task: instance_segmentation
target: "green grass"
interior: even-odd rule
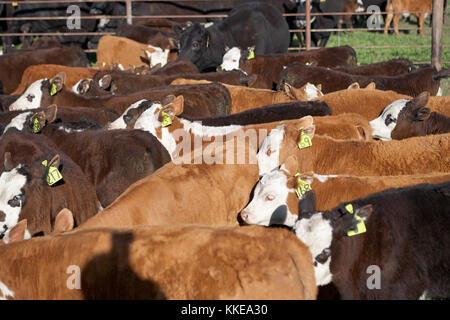
[[[396,36],[393,34],[385,35],[380,31],[367,32],[369,31],[342,32],[332,34],[326,46],[331,47],[341,45],[348,45],[355,48],[359,65],[389,60],[399,58],[406,58],[414,62],[423,62],[431,64],[431,29],[429,30],[424,30],[425,36],[418,36],[415,30],[409,30],[409,33],[400,31],[400,35]],[[443,68],[450,67],[450,47],[445,47],[445,45],[450,45],[450,29],[443,29],[443,44],[442,53]],[[413,28],[417,27],[417,18],[414,16],[410,16],[410,21],[401,20],[400,24],[400,28]],[[441,80],[441,85],[444,95],[450,95],[450,79]],[[428,47],[418,48],[397,48],[394,46],[408,46],[411,45],[425,45]],[[391,46],[394,48],[356,48],[362,46]],[[445,26],[450,28],[450,13],[446,14]],[[425,27],[429,27],[429,17],[425,22]],[[450,10],[450,5],[447,6]]]

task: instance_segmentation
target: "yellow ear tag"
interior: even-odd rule
[[[357,225],[357,230],[356,232],[352,230],[351,230],[347,232],[347,236],[352,236],[360,234],[366,232],[366,228],[364,223],[362,219],[360,217],[355,214],[355,219],[359,221]],[[349,213],[354,214],[353,208],[352,204],[349,204],[345,206],[345,208]]]
[[[51,186],[55,184],[55,183],[59,181],[63,178],[61,174],[57,168],[52,166],[50,166],[46,177],[46,181],[49,186]],[[41,163],[46,167],[47,167],[47,160],[45,160]]]
[[[247,58],[247,60],[250,60],[255,58],[254,50],[250,50],[249,54]]]
[[[302,149],[307,148],[312,146],[312,141],[310,136],[302,132],[301,135],[300,140],[298,144],[299,149]],[[303,131],[303,128],[299,128],[300,131]]]
[[[55,84],[53,83],[51,87],[50,95],[53,96],[57,93],[57,89]]]
[[[309,183],[305,181],[301,180],[299,172],[294,176],[298,178],[297,179],[298,186],[295,190],[296,193],[298,198],[302,198],[307,192],[312,190],[312,189]]]
[[[102,62],[102,67],[105,67],[106,66],[106,62]]]
[[[311,62],[306,62],[305,65],[309,66],[310,64],[311,66]]]
[[[208,35],[206,43],[206,48],[210,47],[209,46],[209,41],[210,39]]]
[[[170,126],[172,124],[172,120],[170,116],[170,115],[163,111],[161,111],[161,114],[163,118],[163,121],[161,122],[161,126],[164,127]],[[164,107],[160,107],[161,110]]]
[[[225,67],[223,66],[221,66],[221,70],[225,70]]]
[[[35,134],[40,132],[40,124],[38,118],[35,118],[33,122],[33,133],[35,133]]]

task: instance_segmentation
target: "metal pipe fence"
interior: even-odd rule
[[[227,17],[227,14],[195,14],[173,15],[133,15],[132,8],[132,3],[145,2],[164,2],[168,3],[179,2],[189,3],[208,2],[204,0],[122,0],[88,0],[84,1],[76,0],[31,0],[29,1],[0,1],[0,4],[11,5],[14,7],[20,7],[20,5],[45,4],[74,4],[86,2],[93,3],[124,3],[126,6],[126,15],[80,15],[79,20],[98,20],[102,19],[117,20],[123,20],[130,24],[135,20],[150,19],[200,19],[223,18]],[[77,36],[92,36],[115,35],[115,32],[32,32],[28,33],[8,32],[1,32],[0,37],[19,37],[52,36],[62,36],[66,37]],[[306,17],[308,27],[310,25],[311,18],[317,16],[346,16],[385,15],[389,12],[341,12],[311,13],[308,9],[306,13],[286,13],[282,16],[289,17]],[[307,36],[315,32],[332,32],[381,31],[385,28],[344,28],[322,29],[312,29],[307,27],[306,29],[290,29],[289,33],[306,33]],[[9,21],[66,20],[70,16],[47,16],[41,17],[31,16],[21,17],[0,17],[0,22],[5,21]],[[353,48],[364,49],[381,49],[404,48],[415,48],[432,47],[425,45],[413,45],[389,46],[358,46]],[[309,41],[307,41],[306,47],[290,47],[289,50],[309,50],[315,48],[308,45]],[[404,28],[399,28],[400,31],[408,31],[417,30],[418,28]],[[426,13],[421,11],[415,11],[408,14],[415,14]],[[89,49],[85,52],[96,52],[96,49]],[[442,30],[449,30],[450,26],[444,26]],[[423,30],[429,30],[433,28],[424,26]],[[401,14],[404,12],[394,12],[394,14]],[[442,47],[450,47],[450,45],[442,45]],[[394,30],[391,26],[388,30]],[[212,2],[218,0],[209,0]],[[444,13],[450,13],[449,10]]]

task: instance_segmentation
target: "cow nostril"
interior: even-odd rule
[[[241,218],[245,221],[247,221],[248,217],[248,214],[243,212],[241,212]]]
[[[2,211],[0,209],[0,222],[1,222],[5,221],[6,217],[6,214]]]

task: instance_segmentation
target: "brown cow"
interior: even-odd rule
[[[129,185],[150,174],[166,163],[170,161],[169,155],[164,147],[150,134],[136,130],[84,130],[83,123],[71,125],[67,124],[51,124],[57,117],[57,109],[55,105],[37,113],[33,111],[24,112],[12,120],[5,130],[14,127],[21,131],[32,133],[37,131],[50,139],[81,168],[96,190],[98,199],[103,207],[107,206],[123,192]],[[35,130],[35,121],[39,122],[39,129]],[[89,122],[85,124],[88,129],[92,127]]]
[[[46,107],[52,104],[60,105],[70,107],[89,107],[102,108],[106,107],[114,109],[122,113],[132,104],[144,99],[162,100],[169,95],[184,95],[186,103],[185,114],[194,117],[200,117],[229,114],[231,107],[231,98],[229,92],[223,85],[216,83],[196,85],[170,86],[153,88],[126,95],[115,95],[93,98],[87,98],[65,89],[64,83],[66,74],[62,73],[49,80],[45,79],[39,80],[35,82],[9,107],[11,111],[15,110],[34,109],[41,107]]]
[[[410,72],[415,70],[414,64],[410,60],[406,59],[396,59],[383,62],[372,63],[364,65],[352,67],[345,67],[333,68],[333,70],[339,71],[351,74],[360,75],[368,75],[366,76],[376,75],[395,76]]]
[[[278,76],[283,68],[296,61],[303,64],[317,63],[317,65],[330,68],[334,67],[357,66],[356,52],[350,46],[345,46],[332,48],[321,48],[317,50],[305,51],[298,53],[292,53],[273,55],[257,55],[251,54],[251,48],[243,50],[236,47],[229,50],[224,55],[222,64],[219,69],[227,71],[239,69],[249,74],[255,74],[259,76],[253,85],[254,88],[274,89],[278,80]]]
[[[326,102],[332,110],[333,115],[337,115],[343,113],[357,113],[369,120],[378,117],[383,110],[389,105],[395,101],[402,99],[412,99],[411,97],[391,91],[358,89],[354,90],[342,90],[330,93],[316,99],[317,100]],[[450,116],[450,97],[443,97],[431,96],[427,105],[432,111],[438,112],[446,116]]]
[[[149,226],[131,229],[100,229],[55,236],[42,237],[0,246],[1,266],[0,298],[9,299],[179,299],[316,299],[317,292],[311,254],[308,249],[292,232],[280,228],[246,227],[225,227],[215,228],[203,226]]]
[[[300,88],[295,90],[295,97],[292,92],[292,88],[290,85],[286,85],[283,91],[276,91],[265,89],[250,88],[225,84],[223,84],[228,90],[230,93],[232,101],[231,114],[238,113],[247,110],[273,104],[284,103],[298,101],[308,101],[323,96],[321,89],[321,84],[317,87],[308,83]],[[208,83],[208,81],[202,80],[181,79],[177,79],[171,82],[171,85],[191,84],[204,83]]]
[[[240,216],[245,223],[263,225],[268,226],[272,224],[283,224],[293,227],[299,215],[298,206],[299,199],[296,191],[300,186],[298,178],[304,183],[308,183],[317,196],[317,210],[323,211],[330,210],[342,203],[354,200],[385,189],[402,187],[422,183],[440,183],[450,179],[450,173],[437,173],[421,175],[377,176],[328,175],[320,175],[311,172],[298,174],[298,160],[294,154],[285,161],[280,169],[276,169],[262,176],[255,189],[253,198],[246,208],[240,212]],[[282,215],[276,211],[281,206],[285,206],[286,210]],[[270,199],[266,199],[269,194]],[[303,197],[302,193],[298,194]]]
[[[371,121],[370,124],[373,130],[373,137],[381,140],[402,139],[415,136],[421,136],[431,134],[440,134],[450,132],[450,118],[439,113],[433,112],[426,107],[429,100],[429,92],[424,92],[412,100],[402,99],[396,101],[386,107],[378,118]]]
[[[423,29],[425,17],[427,14],[431,14],[432,10],[432,0],[388,0],[387,2],[386,9],[387,15],[385,23],[384,34],[388,34],[388,29],[390,26],[392,19],[394,20],[394,29],[395,35],[399,35],[399,23],[401,16],[402,12],[412,12],[418,16],[418,34],[424,35]],[[421,13],[414,13],[419,12]]]
[[[101,68],[103,68],[111,63],[117,63],[123,66],[124,68],[135,67],[148,64],[148,56],[146,52],[153,58],[153,52],[163,56],[162,59],[165,60],[164,64],[167,63],[167,59],[169,52],[168,48],[160,52],[161,48],[152,47],[146,44],[140,43],[127,38],[108,35],[100,37],[97,50],[97,65]]]
[[[66,75],[65,83],[67,87],[71,88],[80,80],[86,78],[92,78],[98,70],[97,68],[89,68],[71,67],[59,65],[49,64],[44,64],[40,65],[36,65],[26,68],[22,76],[22,79],[18,87],[10,94],[21,94],[33,83],[38,80],[46,78],[50,79],[54,77],[59,73],[64,72]]]
[[[20,219],[28,219],[28,236],[47,234],[52,231],[55,218],[59,211],[64,208],[69,208],[74,214],[75,225],[80,224],[97,213],[100,207],[94,188],[79,167],[67,156],[63,153],[48,139],[30,134],[20,133],[14,129],[9,129],[0,140],[0,157],[2,161],[2,169],[0,177],[0,211],[1,237],[7,237],[11,229]],[[57,173],[49,168],[57,168],[62,179],[57,181]],[[48,179],[49,174],[53,175],[54,179]]]
[[[322,92],[327,93],[345,89],[353,83],[357,82],[363,87],[367,86],[369,83],[374,82],[377,89],[384,90],[392,90],[396,92],[412,96],[416,96],[424,91],[428,91],[433,95],[438,95],[440,87],[440,79],[446,78],[450,77],[450,69],[444,69],[438,72],[434,67],[425,67],[409,73],[395,76],[387,76],[373,75],[369,76],[348,74],[348,73],[332,70],[322,67],[307,66],[300,63],[294,62],[281,72],[279,76],[278,87],[280,89],[287,83],[297,88],[301,87],[308,82],[317,85],[322,83]]]
[[[260,165],[261,175],[270,171],[286,161],[291,154],[298,154],[299,164],[299,172],[305,172],[312,171],[319,174],[348,174],[360,176],[383,175],[422,174],[437,172],[450,172],[450,134],[436,135],[421,137],[415,137],[401,141],[373,141],[369,142],[349,141],[340,141],[327,137],[316,135],[312,142],[312,146],[299,150],[298,143],[302,133],[298,128],[281,125],[271,131],[260,147],[257,158]]]

